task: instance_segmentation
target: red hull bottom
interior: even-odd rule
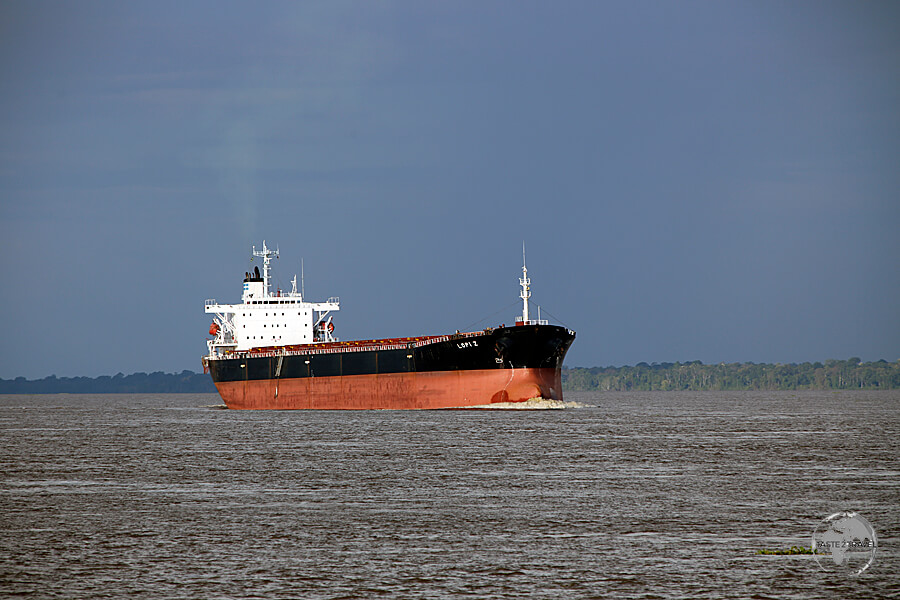
[[[562,400],[560,371],[552,368],[523,368],[519,369],[503,369],[358,375],[295,379],[219,382],[216,386],[227,407],[233,409],[424,409],[463,408],[504,402],[523,402],[533,398]]]

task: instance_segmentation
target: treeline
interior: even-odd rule
[[[564,391],[646,391],[703,390],[900,389],[900,361],[889,363],[883,360],[863,363],[858,357],[842,360],[796,364],[768,364],[740,363],[705,365],[700,361],[668,363],[639,363],[634,366],[581,368],[563,368],[561,372]],[[216,393],[210,376],[185,370],[178,374],[158,372],[96,377],[57,377],[53,375],[37,380],[28,380],[22,377],[10,380],[0,379],[0,394],[105,393]]]
[[[728,364],[704,365],[701,361],[649,364],[642,362],[634,366],[581,368],[562,368],[563,390],[579,391],[726,390],[796,390],[803,389],[826,390],[851,389],[900,389],[900,361],[889,363],[883,360],[863,363],[858,357],[845,360],[828,360],[823,363],[777,364],[734,363]]]
[[[216,390],[209,375],[200,374],[185,370],[178,374],[158,372],[148,374],[142,372],[126,375],[119,373],[114,376],[101,376],[96,378],[82,377],[57,377],[53,375],[37,380],[27,380],[22,377],[10,380],[0,379],[0,394],[9,394],[96,393],[214,393]]]

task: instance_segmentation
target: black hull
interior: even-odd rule
[[[482,332],[451,335],[426,342],[399,344],[394,340],[384,340],[380,346],[376,341],[365,342],[366,346],[329,348],[313,345],[283,350],[241,353],[234,357],[204,361],[215,383],[355,376],[364,375],[519,369],[550,369],[558,372],[575,337],[575,333],[563,327],[548,325],[526,325],[486,330]]]

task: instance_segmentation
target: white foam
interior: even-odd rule
[[[570,408],[582,408],[588,406],[577,402],[538,398],[533,398],[528,400],[520,402],[504,402],[464,407],[462,408],[473,409],[506,410],[556,410]]]

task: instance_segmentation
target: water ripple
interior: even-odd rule
[[[0,396],[0,595],[28,597],[239,598],[483,597],[760,598],[887,597],[897,595],[900,483],[900,394],[879,392],[729,393],[574,394],[566,399],[588,407],[571,410],[507,411],[244,412],[220,410],[216,396]],[[756,556],[756,550],[806,545],[822,517],[849,508],[860,511],[876,527],[882,545],[874,566],[857,580],[825,573],[807,556]]]

